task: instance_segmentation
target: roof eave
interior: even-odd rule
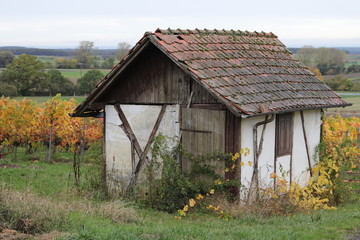
[[[333,105],[324,105],[307,107],[288,109],[286,109],[274,111],[259,113],[257,113],[249,115],[244,115],[244,114],[239,117],[243,118],[246,118],[258,116],[270,115],[275,114],[279,114],[291,112],[302,111],[319,109],[332,108],[346,107],[349,106],[354,105],[351,103],[345,103],[347,104]]]

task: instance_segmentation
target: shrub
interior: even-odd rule
[[[0,83],[0,97],[2,96],[7,97],[18,96],[18,92],[16,86],[10,84],[4,83]]]
[[[156,209],[169,212],[173,212],[181,206],[184,205],[190,195],[191,189],[191,185],[185,173],[181,171],[179,163],[177,162],[178,146],[171,149],[169,146],[170,141],[175,141],[159,134],[154,141],[152,149],[152,158],[150,163],[147,167],[146,172],[147,192],[145,200],[145,204]]]
[[[340,91],[347,91],[352,90],[353,85],[352,81],[342,76],[338,75],[335,78],[323,81],[333,90]]]
[[[169,212],[173,212],[187,204],[189,198],[193,198],[199,194],[205,194],[214,188],[214,180],[218,178],[220,182],[222,177],[216,173],[213,166],[209,165],[209,161],[225,161],[231,159],[227,154],[217,153],[195,156],[183,152],[180,145],[174,140],[158,134],[154,141],[152,149],[152,158],[150,163],[146,169],[146,177],[144,185],[146,185],[145,199],[143,199],[146,205],[159,210]],[[188,172],[183,171],[178,160],[180,153],[191,162],[191,167]],[[226,186],[231,185],[228,181]],[[144,196],[139,194],[140,199]],[[170,145],[175,147],[171,148]]]

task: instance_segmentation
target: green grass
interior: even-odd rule
[[[360,213],[354,204],[346,209],[338,209],[335,215],[333,211],[319,211],[317,214],[317,220],[312,220],[311,216],[301,214],[289,217],[272,217],[268,218],[246,217],[239,219],[227,221],[210,216],[194,216],[188,219],[179,221],[174,219],[172,215],[148,212],[141,223],[124,224],[116,226],[105,220],[83,218],[85,217],[75,216],[75,222],[81,222],[84,228],[75,227],[79,230],[75,239],[86,239],[91,240],[110,239],[296,239],[300,240],[317,239],[341,239],[346,232],[360,225]]]
[[[45,63],[49,63],[53,65],[54,67],[56,58],[55,56],[36,56],[38,60],[39,60]]]
[[[18,151],[16,160],[14,162],[14,154],[9,154],[6,161],[0,161],[0,164],[9,164],[10,166],[0,169],[0,182],[5,183],[15,189],[20,190],[30,189],[36,193],[49,196],[61,192],[67,192],[69,187],[73,185],[70,180],[72,173],[72,164],[71,166],[72,155],[70,152],[66,153],[59,153],[55,154],[64,162],[56,162],[49,164],[44,162],[45,156],[45,152],[43,151],[29,155],[25,155],[24,151],[21,147]]]
[[[76,83],[78,79],[82,77],[87,72],[93,69],[56,69],[60,71],[63,76],[67,78],[74,83]],[[100,71],[105,75],[111,71],[108,69],[97,69]]]
[[[147,209],[140,209],[135,206],[138,217],[128,222],[117,223],[105,215],[95,214],[90,214],[86,211],[79,210],[68,213],[68,223],[65,227],[57,230],[69,232],[62,239],[106,240],[119,239],[255,239],[296,239],[300,240],[317,239],[340,239],[351,230],[360,227],[359,194],[353,196],[351,201],[335,210],[326,210],[316,211],[312,214],[295,214],[291,216],[275,216],[266,218],[253,215],[245,215],[236,219],[225,220],[206,214],[193,214],[182,220],[173,219],[175,215]],[[49,198],[63,206],[74,201],[74,194],[72,168],[71,163],[58,163],[48,164],[41,161],[32,163],[20,150],[18,162],[9,162],[9,160],[1,160],[0,164],[5,162],[20,166],[16,168],[0,168],[0,184],[4,184],[9,188],[21,191],[29,190],[41,196]],[[106,204],[106,202],[95,202],[86,200],[86,194],[78,196],[78,205],[95,204]],[[90,166],[83,163],[82,168],[83,174]],[[66,154],[62,156],[71,160],[71,154]],[[359,179],[358,174],[351,177]],[[86,181],[83,177],[81,181]]]

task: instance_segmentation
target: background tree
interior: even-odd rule
[[[105,59],[101,65],[101,68],[106,69],[110,69],[114,66],[115,62],[115,59],[111,57],[107,57],[109,58]]]
[[[131,45],[127,42],[121,42],[118,44],[118,48],[115,55],[118,60],[121,60],[122,58],[123,57],[128,53],[131,47]]]
[[[78,80],[78,93],[81,94],[89,94],[95,87],[96,83],[100,81],[104,76],[104,75],[101,71],[97,70],[91,70],[87,72],[86,73],[83,77]]]
[[[311,69],[318,69],[322,75],[332,75],[341,73],[345,70],[344,65],[345,67],[345,59],[346,55],[344,51],[331,48],[326,48],[324,47],[315,49],[311,46],[305,46],[296,52],[296,57],[306,66]]]
[[[318,49],[317,49],[315,57],[315,62],[320,71],[323,75],[331,75],[338,74],[344,71],[345,59],[346,55],[344,51],[335,49],[333,48],[327,48],[323,47]]]
[[[76,57],[79,63],[83,65],[84,68],[91,68],[94,63],[95,59],[93,55],[94,53],[94,43],[90,41],[81,41],[76,51]]]
[[[71,69],[79,68],[78,67],[78,63],[79,63],[77,59],[71,58],[56,58],[55,61],[56,68]]]
[[[316,50],[313,46],[309,45],[307,45],[297,51],[296,54],[296,56],[305,66],[310,67],[314,67],[314,61],[313,63],[314,56],[316,52]]]
[[[5,68],[7,64],[8,64],[12,63],[15,57],[10,51],[0,51],[0,68]]]
[[[75,92],[75,85],[68,79],[63,76],[60,71],[56,70],[50,70],[46,73],[48,73],[49,79],[49,91],[51,96],[54,96],[59,93],[62,95],[69,96],[73,95]]]
[[[15,58],[13,62],[7,65],[1,74],[1,81],[15,86],[17,90],[21,95],[26,96],[33,95],[47,88],[48,84],[48,76],[45,70],[45,65],[34,56],[28,55],[20,55],[19,57]]]

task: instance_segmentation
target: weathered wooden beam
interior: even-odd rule
[[[181,131],[188,132],[204,133],[214,133],[211,131],[203,130],[189,129],[184,128],[180,128]]]
[[[192,103],[191,106],[191,108],[201,109],[214,110],[226,110],[226,108],[223,104],[219,103],[208,103],[200,104]],[[186,109],[187,105],[181,105],[181,107],[185,107]]]
[[[302,126],[303,134],[305,143],[306,151],[308,162],[310,173],[311,178],[312,176],[312,171],[310,155],[309,151],[308,142],[306,134],[304,119],[303,111],[300,111]]]
[[[258,150],[256,154],[257,154],[257,158],[259,158],[260,154],[261,155],[263,148],[264,135],[266,128],[267,124],[265,123],[263,128],[262,131],[259,145]],[[266,115],[265,120],[266,122],[268,119],[268,115]]]
[[[120,106],[120,104],[115,104],[114,107],[118,114],[121,121],[122,121],[122,125],[120,125],[120,126],[128,137],[131,143],[133,140],[134,146],[134,147],[138,156],[141,157],[142,152],[143,152],[139,143],[128,121],[125,115]]]
[[[187,108],[190,108],[191,105],[194,92],[192,90],[191,92],[187,102]]]

